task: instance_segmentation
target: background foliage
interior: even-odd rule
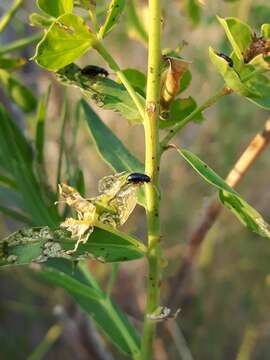
[[[60,178],[65,179],[89,196],[97,194],[97,181],[103,176],[111,173],[111,168],[99,159],[103,147],[93,141],[93,131],[78,115],[77,102],[81,96],[78,90],[70,87],[65,91],[52,74],[27,61],[26,65],[11,73],[11,78],[0,73],[0,90],[1,102],[8,111],[1,110],[0,134],[1,144],[1,166],[5,170],[0,179],[1,216],[0,221],[1,239],[25,225],[56,225],[60,220],[53,204],[56,199],[56,184]],[[195,359],[236,359],[266,359],[270,357],[269,342],[269,288],[270,284],[268,240],[251,233],[239,224],[229,211],[225,210],[207,237],[187,287],[177,322]],[[29,269],[19,268],[1,271],[0,334],[0,356],[9,359],[21,359],[21,354],[42,353],[48,348],[46,358],[84,356],[91,353],[78,328],[71,327],[78,322],[79,312],[70,299],[76,297],[75,289],[68,289],[71,298],[62,290],[49,285]],[[187,97],[192,95],[199,104],[220,87],[222,80],[208,57],[208,45],[229,54],[230,50],[224,33],[215,16],[237,16],[258,31],[262,22],[270,22],[270,7],[267,1],[187,1],[170,1],[164,8],[164,47],[175,47],[187,42],[182,51],[183,56],[191,61],[192,82],[183,94]],[[269,112],[255,106],[245,99],[232,94],[204,113],[206,121],[190,124],[181,134],[181,145],[190,148],[224,177],[254,134],[261,130]],[[188,237],[200,218],[206,204],[214,192],[173,152],[164,154],[162,180],[163,196],[162,200],[163,244],[168,264],[165,270],[164,301],[167,292],[166,281],[176,272],[185,250]],[[121,24],[110,35],[109,49],[123,68],[136,68],[145,73],[146,69],[145,32],[136,25],[131,1],[130,8],[121,16]],[[145,263],[140,260],[121,265],[112,290],[113,297],[139,328],[143,303]],[[240,184],[239,192],[269,220],[269,158],[267,149]],[[143,156],[143,140],[137,127],[126,123],[119,114],[94,107],[103,120],[138,157],[142,162]],[[28,24],[28,14],[38,11],[31,1],[26,1],[1,36],[1,44],[8,44],[34,32]],[[156,345],[157,359],[177,359],[181,356],[175,350],[174,337],[180,334],[167,327],[166,322],[160,326]],[[143,208],[137,207],[125,228],[139,238],[146,237]],[[105,290],[113,266],[90,261],[88,266]],[[80,59],[80,65],[95,64],[107,67],[98,55],[92,52]],[[89,280],[93,289],[85,295],[87,305],[97,297],[106,297],[100,287]],[[16,51],[17,64],[34,55],[34,48],[30,46]],[[102,154],[111,164],[114,160],[117,171],[122,171],[121,162],[135,162],[131,157],[111,159],[109,154]],[[38,154],[34,162],[30,147],[20,135],[13,138],[12,133],[18,133],[21,128]],[[129,116],[130,122],[138,120],[138,115],[127,109],[118,109]],[[146,19],[146,3],[141,0],[139,19]],[[11,152],[22,166],[18,168],[8,160]],[[106,309],[116,306],[109,301],[98,312],[106,316]],[[3,14],[11,2],[1,1],[0,10]],[[70,277],[73,271],[63,265],[63,276]],[[145,86],[143,75],[141,81],[134,85],[138,91]],[[9,116],[16,120],[16,128],[10,128]],[[54,270],[44,272],[43,278],[49,280]],[[52,190],[38,186],[48,180]],[[24,90],[22,98],[18,89],[25,86],[31,90]],[[126,340],[119,339],[118,347],[125,346]],[[0,45],[0,53],[4,51],[6,45]],[[52,329],[51,336],[46,336],[48,329]],[[114,348],[116,359],[121,355]],[[116,140],[108,134],[111,144]],[[64,166],[59,174],[59,163]],[[78,271],[78,276],[83,276],[83,270]],[[140,169],[140,161],[135,164]],[[136,342],[130,346],[136,348]]]

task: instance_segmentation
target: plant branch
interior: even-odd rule
[[[176,274],[170,282],[170,290],[168,303],[172,306],[178,306],[179,300],[182,296],[186,281],[197,255],[200,249],[201,245],[207,234],[214,224],[222,209],[222,205],[215,197],[207,207],[198,226],[193,232],[190,237],[187,250],[180,267]],[[269,143],[270,139],[270,119],[268,119],[265,124],[263,131],[255,135],[243,153],[237,161],[227,176],[226,181],[231,187],[235,188]]]
[[[159,202],[159,166],[160,162],[159,149],[159,130],[160,96],[160,71],[161,47],[160,43],[161,33],[161,7],[160,0],[149,0],[149,29],[148,62],[147,86],[146,97],[146,115],[144,123],[145,137],[145,172],[150,176],[151,182],[145,185],[146,201],[146,209],[148,232],[148,263],[149,267],[148,271],[147,292],[146,304],[142,342],[142,360],[150,360],[153,355],[153,343],[156,327],[156,323],[150,320],[148,316],[159,308],[160,295],[161,273],[160,225]]]
[[[161,151],[165,151],[166,147],[172,138],[184,127],[191,121],[195,118],[195,116],[202,112],[213,105],[222,97],[231,93],[232,93],[232,90],[226,86],[221,89],[215,94],[207,99],[203,104],[198,107],[184,119],[168,132],[161,142]]]

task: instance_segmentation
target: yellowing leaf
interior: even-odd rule
[[[71,14],[64,14],[57,19],[45,33],[43,38],[37,47],[36,53],[33,59],[41,66],[53,71],[55,71],[66,66],[74,61],[82,55],[89,49],[94,46],[97,41],[96,36],[89,30],[82,17]]]

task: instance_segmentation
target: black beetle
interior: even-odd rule
[[[94,65],[86,65],[81,71],[82,74],[88,76],[92,77],[100,75],[107,77],[109,74],[107,70],[101,67]]]
[[[130,183],[136,184],[145,183],[143,182],[149,183],[151,180],[149,176],[145,174],[141,173],[132,173],[128,175],[127,180]]]
[[[230,67],[233,67],[234,63],[233,65],[233,61],[230,57],[223,53],[217,53],[217,55],[221,57],[225,60],[226,60]]]

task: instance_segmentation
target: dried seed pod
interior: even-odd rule
[[[244,54],[244,61],[245,63],[249,63],[253,58],[260,54],[264,55],[265,56],[269,55],[270,51],[270,39],[266,39],[266,38],[262,36],[258,36],[254,33],[252,37],[252,40],[250,45]]]
[[[161,94],[160,101],[162,109],[168,109],[170,104],[176,96],[179,90],[180,84],[180,80],[184,73],[188,68],[190,62],[183,59],[178,58],[174,57],[164,56],[164,58],[168,63],[168,68],[162,73],[161,80]]]

